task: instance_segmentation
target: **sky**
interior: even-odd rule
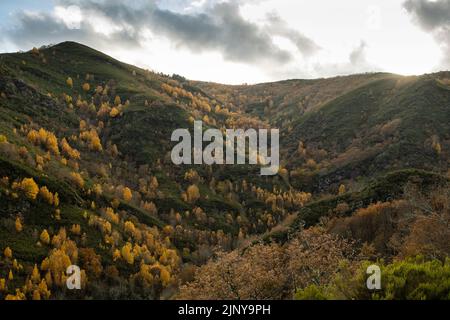
[[[107,0],[0,0],[0,52],[14,52],[70,40],[79,42],[104,52],[122,61],[165,74],[178,74],[194,80],[211,81],[230,84],[256,83],[296,78],[317,78],[358,73],[382,71],[408,75],[414,75],[450,69],[450,0],[214,0],[134,0],[129,1]]]

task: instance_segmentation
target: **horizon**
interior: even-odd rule
[[[418,77],[445,72],[450,72],[450,69],[435,70],[435,71],[418,74],[402,75],[404,74],[395,73],[387,71],[369,71],[358,73],[343,74],[313,78],[289,78],[279,79],[271,81],[250,83],[240,83],[232,84],[220,82],[187,78],[182,74],[173,73],[169,74],[150,68],[150,69],[131,64],[133,66],[144,70],[148,70],[155,73],[160,73],[171,77],[177,75],[185,78],[190,81],[207,83],[230,86],[246,86],[259,85],[289,81],[309,81],[333,79],[342,77],[342,78],[355,76],[383,74],[402,77]],[[87,47],[109,57],[118,61],[118,62],[128,64],[128,63],[106,53],[93,47],[77,41],[68,40],[53,44],[54,43],[40,45],[36,47],[37,49],[50,48],[66,43],[71,43]],[[33,48],[29,48],[28,50],[23,50],[0,53],[0,55],[7,54],[13,54],[30,52]]]
[[[47,44],[68,41],[82,43],[126,63],[166,74],[179,74],[189,79],[233,85],[275,82],[290,79],[315,79],[358,74],[383,72],[407,76],[438,72],[449,68],[448,56],[450,45],[448,34],[449,24],[450,0],[382,0],[375,4],[368,0],[362,1],[353,0],[340,4],[325,0],[314,2],[300,1],[293,5],[286,0],[276,2],[272,0],[257,1],[213,0],[189,1],[139,1],[124,5],[118,1],[47,0],[37,3],[27,0],[0,3],[0,32],[0,52],[24,51]]]

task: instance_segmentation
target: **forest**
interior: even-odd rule
[[[176,75],[166,75],[128,65],[79,43],[65,42],[18,53],[0,54],[0,300],[104,299],[236,299],[361,300],[450,299],[450,71],[409,77],[386,73],[373,73],[314,80],[291,80],[253,85],[227,85],[189,80]],[[180,128],[193,129],[195,121],[203,121],[203,130],[216,129],[223,133],[228,129],[280,129],[280,166],[275,175],[260,175],[260,165],[174,164],[171,159],[172,132]],[[367,267],[374,264],[381,268],[382,289],[370,290],[366,287]],[[78,265],[81,271],[81,290],[67,289],[67,267]]]

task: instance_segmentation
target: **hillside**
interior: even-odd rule
[[[411,197],[425,201],[434,213],[447,217],[450,150],[450,72],[411,77],[380,73],[312,80],[293,80],[255,85],[231,86],[189,80],[177,75],[169,76],[127,65],[91,48],[71,41],[25,52],[0,55],[0,277],[0,298],[55,299],[61,298],[128,299],[163,299],[192,296],[200,286],[203,275],[218,276],[216,267],[239,264],[224,253],[235,255],[241,250],[252,253],[248,261],[262,262],[258,247],[262,250],[262,257],[284,250],[283,245],[299,247],[292,239],[319,226],[321,234],[308,240],[337,236],[352,239],[353,251],[360,251],[363,245],[378,244],[376,236],[363,240],[356,231],[350,236],[343,231],[362,211],[384,204],[390,210],[403,213],[414,208]],[[276,176],[259,176],[259,167],[247,165],[224,166],[214,165],[175,166],[170,159],[172,131],[179,128],[192,128],[194,120],[201,120],[209,128],[280,128],[282,168]],[[411,252],[411,241],[407,236],[414,231],[414,219],[400,232],[397,223],[389,237],[399,242],[393,247],[375,246],[373,257],[391,261],[399,255],[426,254],[423,243],[416,244],[417,250]],[[73,263],[82,269],[82,291],[72,291],[65,288],[65,269]],[[301,287],[284,286],[281,294],[261,296],[243,295],[248,298],[291,298]],[[448,253],[444,244],[437,255],[441,258]],[[414,212],[420,218],[424,211],[419,207]],[[217,288],[211,288],[211,297],[215,297]]]

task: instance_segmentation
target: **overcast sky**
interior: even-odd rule
[[[374,71],[385,71],[403,74],[418,74],[450,69],[450,0],[226,0],[140,0],[132,1],[102,0],[0,0],[0,52],[18,51],[69,40],[81,42],[128,63],[168,74],[177,73],[191,79],[237,84],[246,82],[251,83],[279,80],[290,78],[313,78]]]

